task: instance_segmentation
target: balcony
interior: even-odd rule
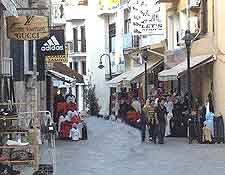
[[[6,75],[13,75],[13,59],[12,58],[4,57],[3,56],[3,60],[1,61],[3,61],[1,67],[1,74]]]

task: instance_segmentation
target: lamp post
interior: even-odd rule
[[[190,60],[191,44],[191,43],[193,39],[193,37],[190,31],[191,30],[186,30],[185,33],[185,37],[184,35],[183,40],[185,40],[186,47],[187,51],[187,76],[188,92],[188,109],[189,115],[191,115],[192,101],[192,97],[191,82],[191,73]]]
[[[147,49],[144,49],[141,56],[142,56],[143,60],[144,60],[145,68],[145,73],[144,71],[145,75],[145,102],[147,99],[147,93],[148,95],[147,90],[147,78],[148,80],[147,73],[147,65],[148,53]]]
[[[99,69],[103,69],[104,67],[103,63],[102,62],[102,58],[103,56],[107,56],[109,60],[109,77],[110,75],[109,79],[111,80],[112,78],[111,63],[111,59],[110,55],[105,53],[106,54],[102,54],[100,57],[100,61],[98,67]],[[112,108],[111,110],[112,104],[111,106],[112,100],[112,89],[110,86],[110,95],[109,110],[109,115],[111,115],[111,114]]]

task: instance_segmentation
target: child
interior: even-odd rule
[[[80,137],[80,133],[77,127],[76,123],[75,122],[72,126],[72,128],[71,128],[69,137],[73,140],[71,141],[78,141]]]

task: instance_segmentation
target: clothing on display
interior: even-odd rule
[[[78,141],[80,138],[80,133],[78,129],[73,127],[70,131],[69,139],[70,137],[72,140],[73,141]]]
[[[203,128],[203,135],[202,139],[203,143],[206,142],[210,142],[211,144],[212,140],[212,136],[211,138],[212,133],[210,129],[206,126],[204,127]]]
[[[217,143],[224,143],[225,139],[224,141],[224,124],[223,117],[221,116],[216,117],[216,115],[213,120],[214,136],[214,141]]]
[[[76,97],[74,95],[70,94],[66,95],[65,98],[66,103],[70,104],[68,103],[74,103],[75,105],[76,101]]]
[[[20,172],[15,170],[11,167],[7,165],[0,164],[0,174],[3,175],[19,175],[20,173]]]
[[[166,116],[166,123],[165,136],[167,136],[171,135],[170,121],[172,119],[173,115],[170,111]]]

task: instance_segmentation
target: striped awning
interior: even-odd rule
[[[184,61],[170,69],[166,70],[163,71],[158,74],[158,80],[162,81],[166,81],[177,80],[186,72],[187,68],[187,62],[186,60]],[[212,55],[204,55],[200,56],[194,57],[190,59],[190,66],[192,70],[197,68],[201,66],[214,61],[215,59],[216,58]]]

